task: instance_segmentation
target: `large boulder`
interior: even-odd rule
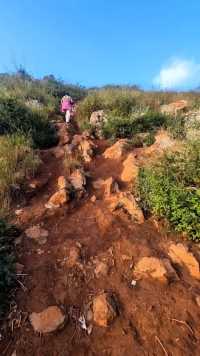
[[[109,294],[104,292],[93,299],[93,315],[94,321],[98,326],[105,327],[109,326],[116,317],[117,316],[116,307],[115,301],[112,295]]]
[[[33,312],[29,317],[30,322],[35,332],[40,332],[38,333],[44,334],[49,333],[55,331],[63,326],[65,321],[65,316],[60,309],[56,306],[51,306],[46,309],[41,312],[42,313],[37,313]]]

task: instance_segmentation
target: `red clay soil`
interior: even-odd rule
[[[151,218],[140,225],[132,222],[126,214],[120,210],[112,214],[102,194],[94,203],[89,199],[95,193],[90,185],[86,196],[79,202],[59,208],[55,214],[45,213],[44,204],[55,191],[58,176],[64,173],[61,159],[55,159],[50,150],[42,153],[44,164],[38,179],[50,176],[48,182],[28,203],[19,221],[23,230],[39,222],[49,233],[48,240],[45,245],[40,246],[23,235],[21,243],[17,245],[18,261],[24,265],[24,276],[17,294],[17,306],[11,315],[13,331],[9,328],[0,343],[0,355],[11,355],[16,350],[16,356],[129,356],[152,355],[189,356],[200,355],[200,308],[195,300],[200,293],[200,281],[192,277],[184,266],[172,264],[177,274],[177,278],[169,280],[165,284],[151,277],[139,279],[135,286],[131,283],[134,279],[133,268],[141,258],[151,256],[161,258],[169,257],[167,251],[169,242],[183,242],[180,237],[175,237],[158,227]],[[107,291],[113,294],[117,302],[118,315],[110,326],[106,328],[94,325],[90,336],[82,329],[78,320],[95,296],[103,291]],[[48,335],[40,335],[34,332],[28,317],[31,312],[39,312],[51,305],[58,305],[66,313],[68,320],[64,328]],[[105,146],[99,142],[99,154],[88,167],[93,179],[113,177],[119,178],[122,168],[122,161],[104,159],[101,154]],[[65,252],[76,246],[80,251],[80,259],[72,265],[65,263]],[[96,260],[105,262],[108,268],[107,272],[97,278],[94,273]],[[199,248],[192,244],[188,244],[197,260],[200,258]]]

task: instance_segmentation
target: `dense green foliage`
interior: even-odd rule
[[[8,97],[0,97],[0,135],[7,134],[11,134],[16,132],[20,132],[32,137],[33,142],[35,147],[44,148],[51,147],[57,143],[57,138],[55,130],[48,120],[47,115],[44,113],[36,110],[34,111],[22,104],[19,100]]]
[[[130,138],[139,133],[150,132],[156,131],[156,130],[164,125],[166,121],[166,116],[160,113],[148,112],[144,114],[135,113],[129,116],[125,117],[118,117],[112,114],[108,115],[105,123],[103,127],[103,133],[106,138]]]
[[[196,142],[187,145],[183,151],[178,153],[168,154],[163,158],[159,164],[156,164],[150,168],[142,168],[140,171],[138,181],[138,190],[142,206],[145,211],[149,211],[161,217],[166,217],[175,229],[177,231],[186,233],[192,240],[200,240],[200,142]]]
[[[0,221],[0,319],[6,311],[10,301],[10,293],[15,284],[16,277],[15,272],[15,264],[14,249],[14,245],[13,241],[16,236],[18,236],[19,232],[17,229],[12,226],[7,225],[1,218]]]

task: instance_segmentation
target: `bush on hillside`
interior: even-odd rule
[[[15,271],[15,266],[14,243],[14,238],[19,235],[19,231],[14,227],[6,224],[4,220],[0,219],[0,319],[2,318],[8,308],[11,297],[10,293],[15,285],[16,278]]]
[[[138,180],[138,191],[142,207],[146,212],[150,212],[158,216],[167,218],[176,231],[186,233],[190,239],[196,240],[200,240],[200,171],[200,141],[193,144],[188,144],[182,152],[170,154],[166,155],[161,161],[160,163],[155,165],[150,168],[144,168],[140,169]]]
[[[123,89],[108,89],[96,90],[89,93],[85,98],[85,99],[80,102],[77,109],[77,118],[79,122],[84,121],[89,121],[92,112],[103,109],[107,112],[113,112],[117,116],[125,116],[130,115],[132,111],[135,106],[136,102],[135,96],[137,92],[135,91],[122,88]]]
[[[21,134],[12,134],[14,135],[4,136],[0,137],[0,215],[6,214],[9,208],[12,197],[12,187],[23,182],[27,176],[33,176],[40,162],[39,159],[31,147],[32,143],[30,139]]]
[[[146,133],[138,134],[134,135],[130,140],[129,138],[127,145],[128,145],[128,149],[139,148],[151,146],[155,141],[155,136],[154,132],[148,132]]]
[[[27,135],[32,137],[34,147],[43,148],[47,148],[52,146],[57,143],[57,137],[56,132],[53,126],[49,122],[45,114],[37,111],[33,111],[25,106],[19,101],[13,98],[5,97],[0,97],[0,135],[16,133],[14,132],[19,131]]]
[[[148,112],[142,115],[135,113],[126,117],[118,116],[111,114],[107,116],[107,120],[103,127],[103,132],[106,138],[130,138],[139,133],[153,132],[160,128],[165,124],[166,120],[166,116],[160,113]]]

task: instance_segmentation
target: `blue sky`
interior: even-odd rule
[[[199,21],[200,11],[200,0],[170,0],[166,1],[158,0],[69,0],[14,0],[8,1],[0,0],[0,71],[13,71],[16,65],[23,65],[30,73],[39,77],[51,73],[58,77],[70,82],[77,83],[87,86],[102,85],[108,83],[124,83],[137,84],[145,88],[157,87],[166,88],[186,88],[200,85],[200,25]]]

